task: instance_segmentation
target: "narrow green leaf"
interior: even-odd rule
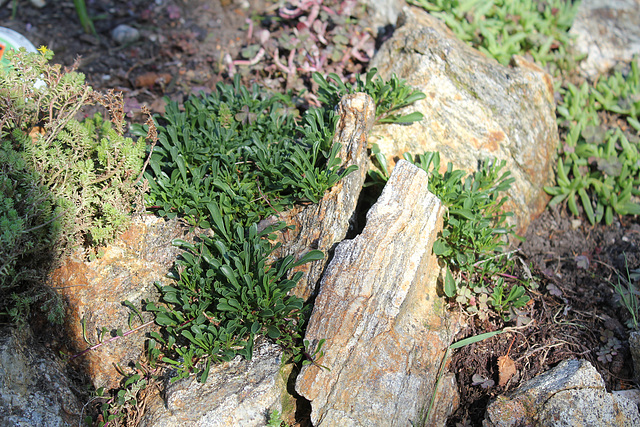
[[[504,330],[497,330],[499,331],[494,331],[480,334],[478,335],[463,339],[455,343],[451,344],[449,348],[453,350],[454,349],[460,348],[465,346],[471,344],[487,339],[504,332]]]
[[[449,268],[446,268],[444,283],[444,291],[446,296],[450,298],[453,298],[456,294],[457,292],[457,288],[456,283],[453,277]]]

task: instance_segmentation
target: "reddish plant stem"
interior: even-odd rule
[[[80,352],[69,357],[69,360],[72,360],[85,354],[93,350],[98,348],[107,343],[115,341],[118,339],[123,338],[134,333],[151,324],[155,322],[155,320],[151,320],[131,330],[126,332],[121,336],[118,335],[107,340],[99,343],[88,348]]]

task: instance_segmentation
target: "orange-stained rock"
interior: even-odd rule
[[[357,164],[358,170],[353,172],[337,183],[332,189],[328,191],[318,204],[297,207],[261,222],[263,226],[278,221],[283,221],[295,228],[285,232],[280,239],[283,243],[282,248],[274,253],[274,257],[284,257],[290,255],[301,256],[313,249],[318,249],[328,254],[336,244],[345,238],[351,222],[366,175],[369,164],[367,148],[367,135],[372,127],[375,114],[375,106],[371,97],[362,93],[344,96],[338,107],[340,119],[333,141],[342,145],[338,155],[343,161],[343,168]],[[306,273],[292,292],[306,300],[315,292],[315,287],[326,265],[327,255],[324,259],[303,265],[297,269]]]
[[[511,66],[504,66],[462,42],[440,21],[419,8],[405,8],[393,36],[383,44],[371,63],[371,67],[377,67],[381,76],[386,79],[395,74],[426,94],[426,98],[406,108],[401,114],[419,110],[426,118],[409,126],[398,124],[375,126],[370,134],[369,143],[378,145],[390,167],[407,152],[416,154],[434,150],[440,153],[442,171],[450,161],[455,168],[470,171],[477,170],[479,161],[496,159],[506,161],[506,168],[516,180],[509,193],[514,213],[514,222],[520,235],[524,234],[530,222],[543,211],[549,198],[542,187],[553,184],[555,155],[559,141],[555,113],[553,80],[544,70],[522,58],[514,55]]]
[[[436,289],[440,270],[432,246],[442,226],[444,208],[439,199],[427,191],[427,173],[405,161],[400,161],[394,170],[381,196],[368,213],[366,226],[359,236],[340,243],[323,277],[304,339],[316,344],[322,339],[326,339],[323,349],[326,354],[318,362],[331,370],[324,370],[312,364],[304,367],[296,382],[296,391],[311,401],[314,426],[383,426],[420,424],[420,419],[433,394],[439,368],[446,350],[457,330],[457,322],[450,318]],[[446,406],[455,400],[449,387],[447,394],[439,397],[440,404]],[[445,420],[432,418],[427,425],[442,425]],[[446,417],[445,411],[434,411]]]
[[[177,238],[185,239],[186,229],[176,221],[169,221],[148,215],[134,219],[130,228],[114,242],[106,247],[100,257],[92,261],[85,260],[80,253],[69,257],[50,275],[49,285],[59,290],[67,304],[65,327],[70,354],[75,354],[99,342],[102,328],[107,328],[107,333],[102,337],[102,341],[112,338],[118,328],[125,334],[129,329],[129,317],[132,311],[122,304],[126,299],[142,310],[147,300],[157,301],[159,296],[155,281],[166,285],[171,282],[166,276],[181,251],[170,243]],[[157,326],[150,324],[135,333],[112,341],[71,360],[88,374],[96,387],[116,387],[123,376],[117,372],[116,365],[126,366],[143,352],[145,336]],[[153,315],[143,312],[145,323],[153,320]],[[83,321],[85,325],[86,337],[92,344],[87,343],[83,336]],[[134,328],[142,324],[137,317],[132,324]]]

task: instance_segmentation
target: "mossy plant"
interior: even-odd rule
[[[566,203],[570,211],[577,216],[581,214],[578,205],[592,224],[603,221],[607,224],[612,224],[614,214],[623,215],[636,215],[640,214],[640,128],[640,69],[634,60],[625,75],[618,69],[610,77],[600,79],[595,87],[585,82],[579,87],[569,83],[561,91],[564,102],[558,108],[558,123],[566,137],[560,150],[557,165],[556,185],[544,188],[553,197],[549,205]],[[604,113],[618,117],[626,122],[625,127],[603,122]]]
[[[0,270],[0,287],[2,294],[2,315],[9,315],[15,320],[25,319],[29,305],[37,300],[32,295],[42,295],[41,279],[60,256],[75,247],[105,244],[126,228],[132,210],[143,209],[141,188],[138,184],[141,176],[145,150],[144,137],[135,142],[124,136],[124,117],[121,97],[112,92],[101,94],[86,85],[83,74],[48,63],[54,53],[43,46],[36,54],[10,50],[5,54],[12,65],[4,71],[0,83],[0,107],[4,113],[0,118],[0,168],[5,172],[0,183],[1,228],[3,243]],[[83,108],[97,103],[104,105],[110,113],[110,120],[104,120],[100,114],[80,121],[75,118]],[[59,308],[52,311],[56,320],[61,321]]]

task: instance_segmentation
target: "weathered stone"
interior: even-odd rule
[[[501,427],[531,425],[552,426],[598,426],[607,427],[640,426],[640,418],[637,405],[623,396],[607,392],[602,378],[588,361],[578,360],[566,360],[551,370],[530,380],[508,396],[501,396],[489,405],[483,425],[485,427]]]
[[[20,329],[5,327],[0,330],[0,426],[49,426],[54,427],[72,425],[77,425],[82,406],[72,391],[72,384],[66,375],[65,368],[52,351],[35,341],[27,326]]]
[[[59,289],[68,304],[65,327],[71,353],[77,353],[91,346],[83,338],[83,320],[85,324],[86,336],[91,343],[99,343],[101,328],[106,327],[108,331],[103,340],[111,338],[117,329],[125,332],[129,330],[128,320],[132,311],[122,304],[126,299],[141,309],[147,300],[158,301],[159,297],[155,282],[167,285],[172,282],[167,275],[182,250],[170,243],[177,238],[188,240],[186,227],[174,220],[169,221],[149,215],[135,218],[130,228],[114,242],[106,247],[100,257],[90,262],[80,257],[69,257],[50,277],[50,286]],[[117,386],[123,377],[116,369],[116,363],[125,366],[131,361],[135,361],[144,350],[145,334],[156,328],[151,313],[142,312],[145,322],[150,323],[138,332],[109,342],[70,361],[90,376],[96,388]],[[137,320],[133,326],[141,325]]]
[[[407,2],[403,0],[360,0],[359,2],[366,7],[366,16],[364,17],[375,30],[379,33],[383,32],[385,27],[390,26],[395,26],[397,21],[398,16]]]
[[[616,395],[621,396],[633,402],[640,408],[640,389],[636,388],[633,389],[617,390],[612,391],[612,394]]]
[[[439,151],[441,158],[441,168],[445,169],[448,162],[452,162],[455,168],[471,171],[476,171],[480,160],[506,160],[506,167],[516,180],[509,191],[510,205],[506,207],[515,212],[514,222],[520,234],[524,232],[531,220],[544,210],[549,197],[542,188],[553,183],[553,168],[555,152],[559,141],[555,116],[554,91],[551,77],[540,68],[520,57],[514,57],[510,67],[503,66],[460,41],[442,22],[420,9],[405,7],[394,36],[385,42],[371,63],[385,79],[395,74],[426,94],[425,98],[400,113],[416,110],[424,113],[425,119],[409,126],[401,124],[375,126],[370,134],[369,143],[378,145],[391,167],[405,152],[420,153],[427,151]]]
[[[631,61],[634,55],[640,55],[640,0],[582,0],[570,32],[575,38],[575,47],[577,51],[589,55],[580,63],[580,68],[587,77],[594,78],[600,73],[606,73],[620,61],[627,62]],[[640,61],[640,56],[635,60]]]
[[[212,366],[206,383],[199,383],[192,377],[167,385],[165,403],[158,399],[152,402],[141,422],[140,427],[189,426],[214,427],[241,426],[246,427],[266,425],[268,415],[275,410],[281,411],[283,406],[282,398],[286,396],[286,379],[281,377],[281,363],[282,349],[264,339],[256,339],[253,360],[249,361],[239,356],[230,362]]]
[[[632,331],[629,335],[629,341],[630,352],[632,357],[634,370],[634,378],[637,383],[640,383],[640,331]]]
[[[321,200],[318,204],[297,207],[261,222],[262,227],[280,220],[295,227],[291,230],[287,230],[280,238],[284,245],[272,255],[276,258],[291,255],[299,257],[314,249],[318,249],[328,254],[336,244],[344,239],[349,228],[366,175],[369,163],[367,149],[367,134],[372,127],[375,114],[375,107],[371,97],[362,93],[344,96],[338,107],[340,119],[333,142],[341,144],[341,149],[338,155],[343,161],[343,168],[356,164],[358,168],[335,185]],[[302,265],[295,271],[303,271],[304,275],[292,292],[305,300],[315,292],[315,288],[328,259],[325,255],[325,259]]]
[[[322,369],[314,365],[305,366],[297,379],[296,390],[312,402],[312,421],[315,426],[375,426],[406,425],[419,422],[433,393],[437,373],[445,351],[456,331],[457,324],[450,319],[436,291],[436,282],[440,270],[431,247],[441,228],[444,208],[438,198],[427,191],[427,174],[404,160],[398,164],[378,201],[367,214],[367,225],[359,236],[340,243],[322,279],[305,338],[316,345],[321,338],[327,340],[323,348],[325,356],[318,362],[332,370]],[[453,397],[439,398],[443,404]]]
[[[117,44],[124,45],[134,43],[140,39],[140,33],[137,29],[125,24],[120,24],[112,30],[111,34],[112,38]]]

